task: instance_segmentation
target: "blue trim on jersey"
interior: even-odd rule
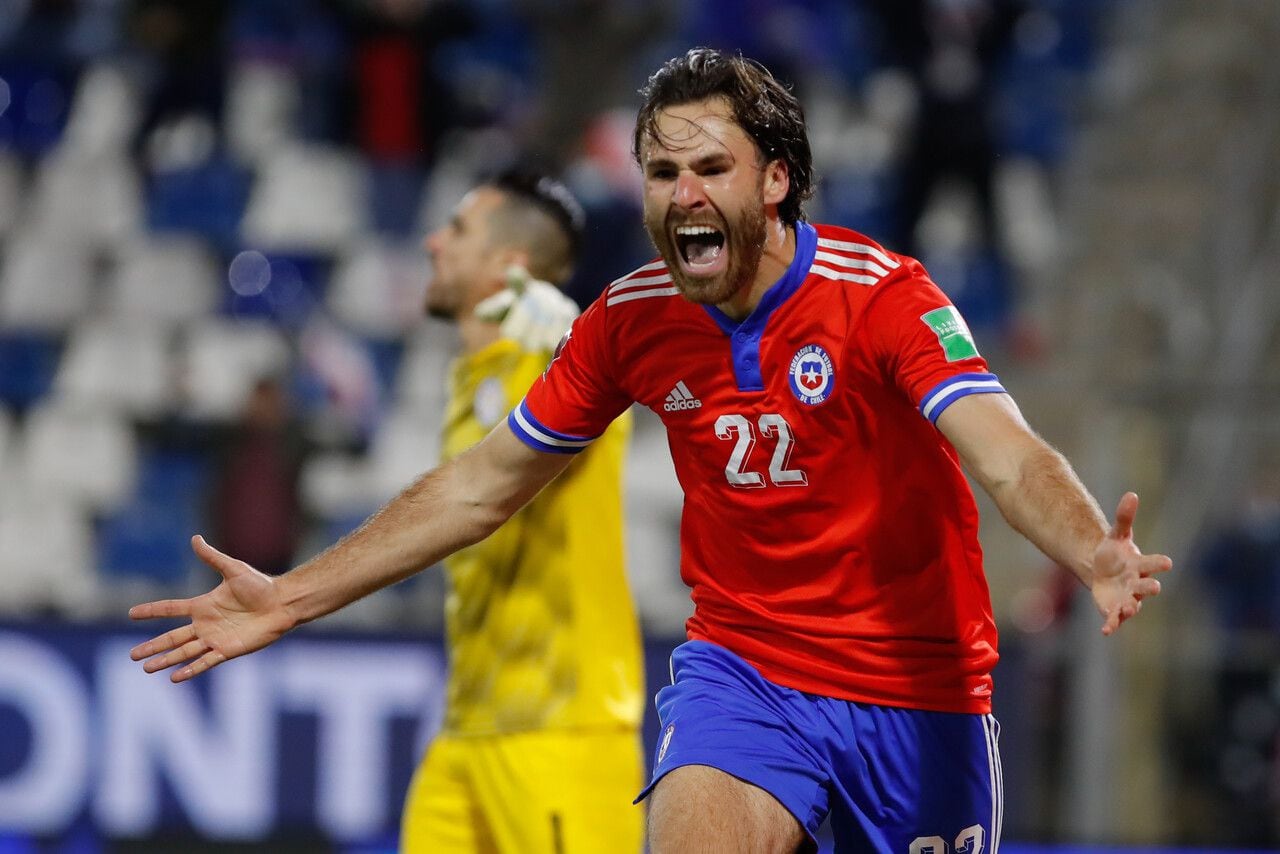
[[[925,417],[935,424],[942,412],[957,400],[968,395],[990,393],[1006,393],[997,376],[991,373],[962,373],[948,378],[937,384],[924,395],[917,407]]]
[[[768,289],[749,316],[739,324],[713,305],[703,305],[704,309],[730,339],[732,362],[739,391],[762,391],[764,387],[759,354],[761,337],[772,313],[797,291],[806,279],[817,250],[817,234],[813,226],[803,221],[795,223],[796,246],[793,261],[781,278]]]
[[[536,450],[553,453],[566,454],[576,454],[585,449],[596,437],[581,437],[552,430],[539,422],[528,408],[526,403],[523,399],[517,407],[507,417],[508,426],[519,439]]]

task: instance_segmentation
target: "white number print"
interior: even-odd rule
[[[953,851],[957,854],[982,854],[985,840],[985,835],[983,827],[977,823],[960,831],[955,838]],[[944,839],[939,836],[920,836],[911,842],[908,854],[948,854],[948,847]]]
[[[758,420],[761,434],[766,437],[778,436],[769,467],[770,480],[777,486],[801,486],[807,484],[807,475],[802,470],[785,468],[789,460],[793,443],[793,437],[790,427],[780,414],[763,414]]]
[[[754,432],[751,424],[744,416],[737,414],[720,415],[715,422],[716,435],[720,440],[727,440],[736,434],[737,439],[725,470],[726,477],[731,485],[742,488],[757,488],[765,486],[763,476],[756,472],[743,471],[743,466],[755,442]]]
[[[721,441],[737,437],[725,470],[727,480],[732,486],[740,488],[760,488],[766,486],[762,473],[744,470],[750,453],[756,442],[753,426],[745,416],[738,414],[726,414],[718,417],[715,424],[716,435]],[[769,413],[759,416],[757,423],[762,437],[776,439],[768,470],[770,482],[777,486],[807,486],[807,475],[803,470],[787,468],[794,443],[793,434],[789,425],[780,414]]]

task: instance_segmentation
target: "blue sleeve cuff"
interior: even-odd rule
[[[566,454],[577,454],[586,448],[597,436],[583,437],[557,432],[542,425],[532,414],[523,400],[509,415],[506,421],[514,434],[525,443],[536,450],[544,452]]]
[[[968,395],[990,393],[1005,393],[1005,390],[994,373],[963,373],[948,378],[934,387],[924,395],[918,407],[921,413],[934,424],[945,409],[957,400]]]

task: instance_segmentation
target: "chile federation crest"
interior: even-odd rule
[[[803,403],[810,405],[816,405],[825,401],[832,393],[834,381],[834,367],[829,354],[818,344],[809,344],[797,351],[791,362],[789,372],[790,386],[795,396]]]

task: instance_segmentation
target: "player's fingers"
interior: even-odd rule
[[[159,655],[144,662],[143,668],[146,673],[153,673],[202,655],[209,650],[208,644],[197,638],[163,655]]]
[[[1109,610],[1105,617],[1104,623],[1102,627],[1102,634],[1109,636],[1117,629],[1120,623],[1120,608],[1117,606]]]
[[[197,676],[227,660],[226,656],[215,650],[211,650],[187,666],[173,672],[170,680],[175,683],[186,681]]]
[[[490,322],[497,322],[502,320],[507,314],[517,299],[516,293],[509,290],[503,290],[479,302],[473,311],[474,315],[480,319]]]
[[[131,619],[136,620],[159,618],[185,617],[191,614],[191,599],[171,599],[169,600],[160,600],[141,604],[131,607],[128,613]]]
[[[1139,567],[1139,571],[1142,576],[1147,576],[1157,573],[1167,572],[1172,568],[1173,562],[1168,556],[1156,554],[1154,555],[1144,555],[1141,559]]]
[[[220,574],[224,579],[230,579],[243,574],[249,571],[249,565],[221,552],[207,543],[201,535],[194,535],[191,540],[193,550],[201,560]]]
[[[1143,578],[1134,584],[1133,592],[1135,597],[1141,601],[1141,599],[1157,596],[1161,592],[1162,586],[1158,579],[1151,578]]]
[[[138,661],[171,649],[190,641],[196,637],[196,631],[193,625],[187,625],[167,632],[132,648],[130,655],[133,660]]]
[[[1132,537],[1132,529],[1139,503],[1138,496],[1132,492],[1128,492],[1123,495],[1118,503],[1115,520],[1115,524],[1112,530],[1113,536],[1122,539],[1128,539]]]
[[[520,265],[512,265],[507,268],[506,275],[506,287],[517,296],[523,294],[531,278],[531,276],[527,269]]]

